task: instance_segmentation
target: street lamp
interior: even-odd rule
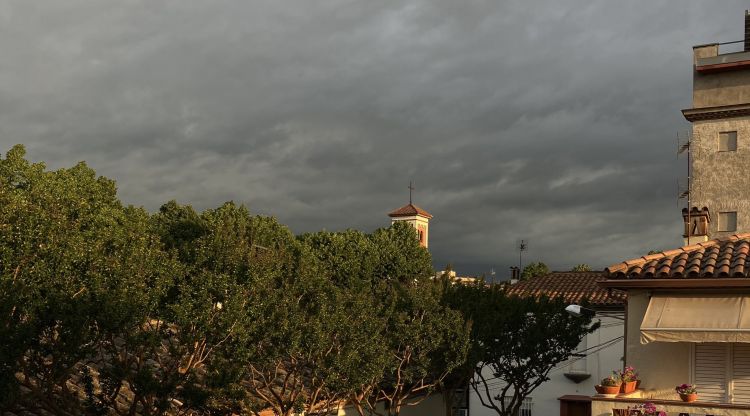
[[[571,304],[566,307],[565,311],[571,315],[578,317],[582,317],[582,310],[590,311],[591,312],[602,317],[608,317],[620,320],[625,321],[625,318],[617,315],[608,314],[604,313],[596,312],[598,311],[592,309],[583,307],[575,304]]]

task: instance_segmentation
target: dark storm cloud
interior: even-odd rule
[[[30,157],[60,168],[84,159],[101,174],[117,180],[123,201],[154,209],[171,198],[206,209],[229,199],[245,203],[255,212],[274,215],[297,232],[351,228],[370,230],[389,223],[385,213],[406,202],[408,180],[417,182],[416,202],[435,215],[430,242],[436,268],[452,261],[460,272],[477,273],[495,267],[501,275],[517,260],[514,245],[518,237],[531,240],[530,260],[542,260],[559,270],[583,262],[599,267],[657,248],[668,248],[680,244],[680,222],[675,183],[684,166],[674,158],[674,134],[689,127],[678,111],[690,105],[692,44],[741,39],[744,2],[574,1],[567,2],[422,0],[418,1],[144,1],[100,2],[79,0],[62,2],[0,1],[0,141],[3,152],[14,143],[26,143]]]

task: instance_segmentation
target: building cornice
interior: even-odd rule
[[[619,289],[623,290],[632,289],[687,289],[716,290],[720,291],[729,289],[733,290],[742,289],[746,289],[750,290],[750,279],[746,278],[667,278],[660,279],[652,278],[644,278],[642,279],[609,279],[598,282],[599,285],[608,289]]]
[[[707,120],[721,119],[748,116],[750,116],[750,103],[746,103],[744,104],[697,108],[683,109],[682,112],[684,117],[691,122]]]

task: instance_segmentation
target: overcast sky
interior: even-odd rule
[[[172,198],[204,210],[230,199],[247,205],[253,212],[276,217],[296,232],[353,228],[370,231],[390,223],[386,213],[408,202],[408,182],[415,182],[414,202],[434,215],[430,230],[430,246],[436,269],[451,261],[461,275],[496,270],[500,279],[519,258],[514,244],[522,237],[531,243],[525,259],[543,261],[558,271],[583,262],[598,268],[654,250],[681,245],[681,218],[675,194],[686,162],[675,159],[675,134],[690,129],[679,110],[691,106],[692,45],[742,39],[745,1],[671,1],[325,0],[19,1],[0,0],[0,149],[3,154],[15,143],[26,144],[29,158],[57,169],[84,160],[100,174],[117,180],[121,200],[153,210]]]

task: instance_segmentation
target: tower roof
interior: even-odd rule
[[[413,216],[417,215],[425,217],[431,219],[433,216],[426,211],[411,203],[409,204],[390,212],[388,215],[391,217],[396,217]]]

